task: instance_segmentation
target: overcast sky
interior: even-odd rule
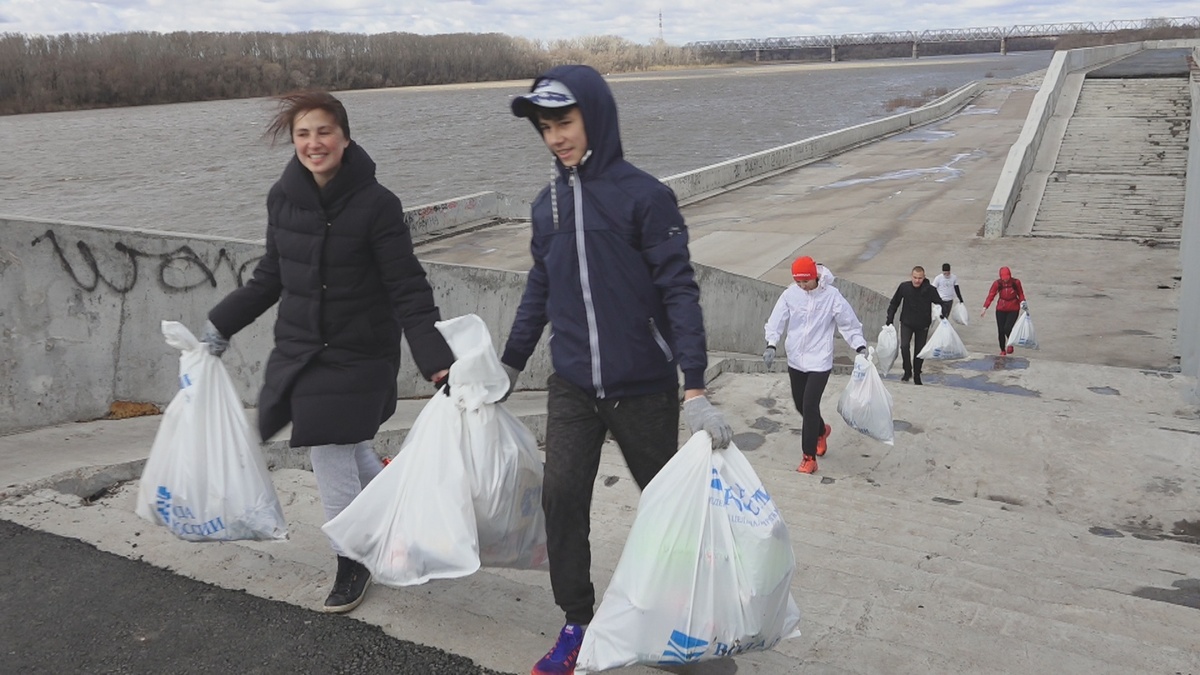
[[[660,34],[668,43],[679,45],[692,41],[1016,25],[1067,22],[1097,22],[1200,15],[1200,2],[1165,0],[1097,0],[1065,2],[1021,0],[942,0],[922,2],[888,2],[880,0],[675,0],[588,0],[584,2],[521,0],[0,0],[0,33],[32,34],[199,31],[237,32],[248,31],[291,32],[312,30],[361,33],[410,32],[422,34],[495,32],[542,40],[613,34],[642,44],[655,40]]]

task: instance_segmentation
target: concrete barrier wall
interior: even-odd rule
[[[672,188],[681,204],[694,202],[789,169],[839,153],[897,132],[947,116],[964,106],[982,90],[981,84],[974,81],[920,108],[749,155],[662,179],[664,183]],[[528,219],[532,194],[523,199],[496,192],[481,192],[451,200],[418,206],[406,211],[406,221],[416,239],[494,219]]]
[[[177,389],[178,354],[165,344],[160,329],[161,320],[177,320],[198,332],[211,306],[249,277],[263,251],[263,243],[61,222],[0,217],[0,433],[104,416],[113,401],[167,403]],[[524,274],[450,265],[428,265],[428,273],[444,317],[476,312],[492,327],[509,326],[524,285]],[[271,346],[274,308],[233,339],[225,363],[246,405],[255,404],[265,361]],[[399,389],[401,397],[428,395],[431,386],[417,374],[405,343]],[[549,373],[547,354],[539,353],[531,360],[529,379]]]
[[[920,108],[803,140],[676,175],[663,178],[662,182],[672,188],[681,204],[691,203],[798,166],[843,152],[863,144],[946,116],[958,110],[981,92],[983,84],[972,82]]]
[[[1193,69],[1191,74],[1190,89],[1192,109],[1187,166],[1181,248],[1181,264],[1182,270],[1177,343],[1180,347],[1181,372],[1195,379],[1200,379],[1200,70]],[[1193,50],[1193,63],[1200,63],[1200,46]],[[1200,403],[1200,389],[1193,389],[1193,402]]]
[[[263,252],[263,243],[53,221],[0,217],[0,434],[66,422],[95,419],[107,414],[114,400],[167,404],[177,391],[178,354],[164,343],[160,321],[174,319],[198,332],[212,306],[249,277]],[[758,354],[762,346],[762,327],[782,287],[697,264],[710,350]],[[501,350],[525,285],[526,273],[435,263],[425,263],[436,300],[445,318],[473,312],[491,328],[496,349]],[[270,347],[275,313],[274,308],[236,336],[223,360],[246,406],[255,404]],[[838,284],[862,317],[871,340],[882,322],[887,298],[841,279]],[[542,340],[517,385],[521,388],[542,388],[551,369],[546,339]],[[431,389],[414,368],[406,343],[398,385],[400,397],[427,396]]]
[[[1054,105],[1062,91],[1067,74],[1082,69],[1088,69],[1143,49],[1142,42],[1056,52],[1029,110],[1021,134],[1010,150],[985,214],[984,233],[985,238],[997,238],[1003,236],[1020,194],[1021,185],[1033,166],[1049,120],[1054,113]]]

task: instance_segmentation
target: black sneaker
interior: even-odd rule
[[[921,374],[919,373],[914,373],[913,377],[913,381],[915,385],[922,385]]]
[[[907,382],[911,379],[912,375],[910,372],[905,372],[901,378],[902,383],[903,382]]]
[[[366,589],[370,581],[370,572],[363,564],[343,556],[337,556],[338,569],[333,588],[324,603],[323,611],[329,613],[344,613],[352,611],[364,600]]]

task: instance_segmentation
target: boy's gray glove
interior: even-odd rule
[[[768,345],[766,349],[763,354],[763,360],[765,364],[768,368],[770,368],[776,355],[776,347],[772,345]]]
[[[201,335],[199,341],[207,346],[209,353],[220,358],[229,346],[229,342],[216,328],[211,321],[206,321]]]
[[[714,449],[722,449],[727,447],[731,441],[733,435],[731,427],[727,424],[721,414],[708,400],[705,396],[699,396],[686,400],[683,404],[683,413],[691,433],[696,433],[703,430],[708,432],[712,439]]]
[[[516,383],[521,371],[508,365],[509,364],[501,363],[509,379],[509,385],[506,392],[499,402],[503,402],[507,400],[514,390]]]

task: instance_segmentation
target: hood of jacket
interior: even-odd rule
[[[601,74],[591,67],[582,65],[565,65],[552,68],[535,79],[530,91],[543,79],[553,79],[563,83],[575,98],[583,119],[590,154],[578,168],[585,176],[589,173],[600,173],[619,160],[623,159],[623,150],[620,136],[616,102],[611,90]],[[567,169],[556,157],[555,162],[559,174],[565,177]],[[530,122],[540,135],[537,119],[530,117]]]

